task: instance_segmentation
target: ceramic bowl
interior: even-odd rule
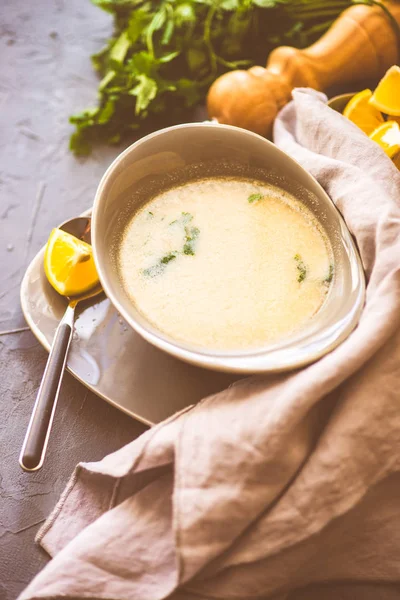
[[[343,113],[344,110],[349,101],[350,101],[355,94],[357,92],[352,92],[354,93],[347,93],[335,96],[329,99],[328,104],[331,108],[338,112]]]
[[[364,301],[364,274],[354,242],[339,212],[317,181],[296,162],[265,138],[243,129],[209,122],[170,127],[144,137],[121,153],[107,170],[100,183],[95,198],[92,220],[92,240],[95,259],[102,285],[108,297],[130,326],[151,344],[180,359],[206,368],[239,373],[271,372],[297,368],[318,359],[341,343],[356,326]],[[296,195],[314,214],[323,226],[331,242],[334,256],[335,272],[326,300],[320,310],[299,333],[278,343],[246,352],[223,352],[191,346],[171,338],[153,326],[139,311],[125,292],[118,274],[117,258],[119,241],[124,227],[137,208],[153,195],[171,186],[201,176],[238,175],[256,177],[275,184]]]

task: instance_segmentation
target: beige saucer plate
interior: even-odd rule
[[[241,377],[207,370],[184,363],[149,344],[127,325],[114,308],[106,296],[102,294],[79,308],[75,322],[75,330],[68,357],[67,370],[93,392],[119,409],[142,422],[149,425],[160,422],[176,412],[198,401],[204,397],[222,390]],[[21,285],[21,305],[26,321],[39,342],[49,351],[56,328],[65,310],[65,301],[51,287],[46,278],[43,268],[43,247],[28,267]]]

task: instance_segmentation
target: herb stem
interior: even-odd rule
[[[217,57],[215,52],[213,46],[211,39],[211,27],[212,23],[216,10],[216,6],[211,6],[207,14],[204,25],[204,37],[203,35],[204,42],[208,49],[212,75],[214,76],[217,70]]]
[[[219,56],[216,55],[216,59],[218,63],[229,68],[230,69],[235,69],[239,67],[247,67],[251,65],[253,61],[244,59],[243,60],[233,61],[228,61]]]
[[[70,139],[70,149],[79,155],[89,154],[93,144],[100,142],[116,143],[146,122],[155,128],[183,120],[183,112],[204,101],[210,84],[220,75],[230,70],[265,63],[268,53],[273,47],[289,43],[293,46],[306,47],[325,31],[342,10],[356,3],[380,6],[390,20],[390,13],[385,4],[376,0],[147,0],[92,0],[95,5],[112,14],[114,18],[114,34],[102,50],[92,57],[92,62],[100,77],[98,106],[94,109],[86,110],[70,118],[76,128]],[[392,16],[391,22],[400,39],[398,27]]]
[[[307,268],[300,255],[298,254],[297,253],[294,257],[295,262],[296,260],[298,275],[297,280],[299,283],[303,282],[306,277],[307,273]]]
[[[154,59],[154,54],[153,35],[153,30],[149,27],[146,33],[146,45],[149,53]]]

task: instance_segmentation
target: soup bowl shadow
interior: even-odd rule
[[[151,344],[180,359],[199,366],[216,370],[240,373],[268,373],[298,368],[317,360],[340,344],[356,326],[364,303],[365,285],[363,269],[355,244],[339,212],[317,181],[295,161],[269,141],[247,130],[210,122],[174,126],[152,133],[129,147],[115,159],[102,178],[95,197],[92,219],[92,241],[95,260],[102,286],[114,306],[132,328]],[[142,315],[126,292],[121,282],[118,264],[118,248],[124,228],[136,210],[154,195],[174,186],[199,178],[216,176],[238,176],[256,179],[277,185],[295,196],[309,208],[324,228],[332,246],[334,267],[334,273],[325,302],[317,313],[301,330],[279,342],[248,350],[224,351],[190,345],[167,336]],[[182,300],[182,319],[186,309]]]

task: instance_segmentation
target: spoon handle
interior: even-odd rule
[[[57,328],[40,387],[37,396],[20,455],[19,462],[21,467],[26,471],[37,471],[42,467],[46,451],[64,370],[73,329],[75,303],[71,302]]]

